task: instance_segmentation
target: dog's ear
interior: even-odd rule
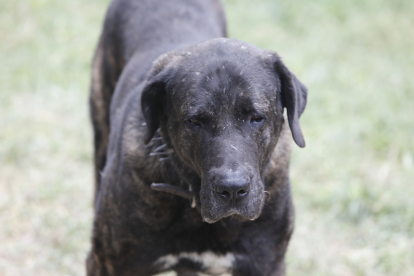
[[[278,75],[281,82],[281,94],[280,92],[282,106],[287,109],[288,120],[292,135],[294,140],[299,147],[305,147],[305,142],[299,123],[299,117],[303,112],[305,108],[307,100],[307,90],[306,86],[301,83],[297,78],[283,63],[278,56],[274,63],[274,67]]]
[[[159,127],[162,116],[164,116],[165,112],[167,97],[166,92],[169,80],[172,78],[172,71],[169,65],[171,60],[171,56],[164,55],[154,62],[153,66],[148,75],[141,94],[141,107],[148,130],[144,138],[144,144],[148,144]]]

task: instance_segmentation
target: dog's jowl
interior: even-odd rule
[[[91,251],[87,261],[87,275],[151,275],[174,269],[178,275],[221,274],[261,276],[262,275],[285,275],[284,256],[293,227],[293,211],[288,172],[291,140],[301,147],[305,145],[298,119],[306,106],[307,89],[284,64],[276,53],[258,48],[242,41],[227,38],[223,8],[218,0],[115,0],[109,8],[94,59],[90,102],[95,138],[95,213]]]

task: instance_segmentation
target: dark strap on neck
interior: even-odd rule
[[[156,191],[168,192],[169,193],[191,200],[193,200],[194,196],[195,195],[191,192],[180,187],[169,184],[163,183],[152,183],[151,186],[152,189]]]

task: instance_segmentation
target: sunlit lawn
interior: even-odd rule
[[[414,275],[414,7],[414,2],[409,0],[394,1],[376,0],[327,1],[226,0],[230,36],[279,52],[288,67],[309,87],[309,102],[301,121],[307,144],[305,150],[295,147],[291,165],[291,173],[296,212],[296,227],[287,257],[289,275]],[[90,63],[108,1],[98,0],[53,1],[49,0],[0,0],[0,275],[84,275],[84,258],[89,247],[92,214],[92,136],[87,107]]]

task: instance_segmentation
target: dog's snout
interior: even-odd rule
[[[247,196],[249,192],[250,188],[250,181],[247,179],[226,179],[218,181],[216,188],[216,192],[220,198],[221,198],[227,202],[233,201],[237,201],[241,200]]]

